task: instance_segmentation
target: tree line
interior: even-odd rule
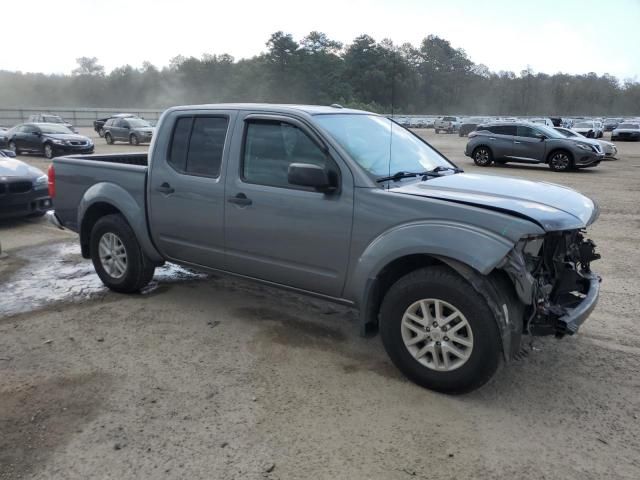
[[[0,71],[0,107],[27,107],[44,106],[77,107],[161,108],[179,104],[231,102],[265,102],[327,104],[337,103],[384,113],[522,115],[640,115],[640,83],[636,80],[621,80],[607,74],[586,73],[581,75],[535,73],[529,68],[518,73],[507,71],[494,72],[484,65],[474,63],[462,49],[454,48],[447,40],[430,34],[417,46],[407,43],[398,46],[388,39],[377,41],[369,35],[360,35],[346,46],[315,30],[297,42],[292,35],[280,31],[271,35],[262,54],[246,59],[237,59],[227,54],[205,54],[201,58],[177,56],[161,69],[146,61],[139,69],[126,64],[107,73],[96,58],[84,57],[77,59],[78,67],[69,75]]]

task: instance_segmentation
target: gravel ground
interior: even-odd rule
[[[81,259],[75,236],[49,228],[39,219],[0,224],[0,240],[8,254],[0,266],[0,479],[89,478],[351,479],[470,478],[567,479],[640,479],[640,327],[637,321],[640,304],[638,233],[640,226],[640,144],[619,143],[620,158],[590,170],[560,174],[539,166],[507,166],[480,170],[484,173],[517,176],[569,185],[599,200],[603,214],[590,232],[604,258],[593,266],[604,276],[600,304],[577,336],[559,341],[551,338],[536,339],[522,359],[502,369],[488,385],[466,396],[449,397],[424,390],[405,380],[389,362],[378,339],[358,337],[355,311],[244,281],[198,275],[171,266],[158,271],[153,284],[143,294],[126,296],[104,291],[87,260]],[[465,139],[424,130],[418,132],[467,171],[479,171],[463,153]],[[97,138],[98,152],[144,150],[126,145],[107,146]],[[38,157],[21,157],[44,169],[49,163]]]

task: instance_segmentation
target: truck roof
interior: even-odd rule
[[[219,103],[217,104],[189,105],[172,107],[168,110],[205,109],[211,110],[220,109],[245,110],[256,110],[268,112],[303,112],[310,115],[321,114],[372,114],[376,115],[375,113],[366,111],[346,108],[335,104],[330,106],[314,105],[282,104],[258,103]]]

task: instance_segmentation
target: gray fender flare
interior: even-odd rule
[[[513,285],[505,276],[491,275],[482,275],[465,264],[446,257],[436,257],[454,270],[469,282],[476,291],[484,297],[493,313],[501,336],[504,359],[508,363],[520,350],[521,338],[523,330],[524,305],[518,299]]]
[[[386,232],[378,237],[367,247],[355,266],[345,290],[347,298],[358,298],[357,305],[360,311],[360,334],[367,335],[377,328],[377,299],[379,295],[378,275],[385,267],[395,260],[408,255],[425,254],[435,258],[452,268],[470,283],[487,301],[496,319],[502,340],[505,358],[510,358],[519,346],[513,344],[516,336],[518,345],[522,326],[522,312],[518,311],[520,304],[512,293],[514,289],[510,282],[501,276],[490,274],[514,247],[514,241],[479,227],[453,222],[436,220],[402,225]]]
[[[153,262],[160,263],[165,261],[152,242],[148,231],[144,206],[141,207],[131,194],[121,187],[112,183],[103,182],[95,184],[88,189],[83,196],[78,207],[78,222],[79,230],[82,231],[82,222],[87,211],[94,205],[98,203],[103,203],[111,205],[120,211],[127,221],[133,230],[138,241],[142,249],[145,253]]]

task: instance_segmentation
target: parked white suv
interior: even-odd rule
[[[445,131],[447,133],[453,133],[458,131],[460,127],[461,123],[460,117],[450,116],[446,116],[436,120],[434,124],[435,133],[437,134],[441,131]]]

